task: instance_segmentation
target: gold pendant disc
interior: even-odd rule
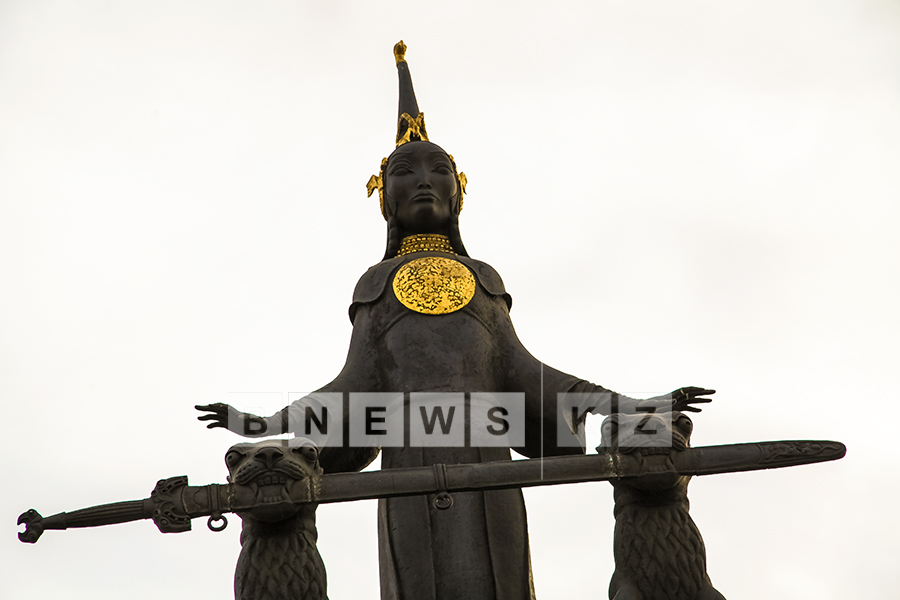
[[[394,293],[399,302],[408,308],[419,313],[437,315],[455,312],[468,304],[474,296],[476,286],[475,279],[471,271],[457,260],[441,257],[422,257],[405,264],[395,274],[392,285]]]

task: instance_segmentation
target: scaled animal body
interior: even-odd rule
[[[726,600],[712,585],[706,570],[706,552],[699,530],[690,516],[687,489],[690,477],[673,474],[661,474],[632,479],[613,480],[615,504],[614,556],[616,567],[610,583],[609,596],[610,600]],[[667,453],[687,448],[693,426],[689,417],[672,412],[673,419],[662,419],[655,416],[647,423],[640,424],[646,415],[615,415],[607,418],[603,425],[603,445],[609,448],[620,433],[640,427],[654,430],[660,427],[671,427],[673,448],[618,448],[622,452],[632,452],[638,456],[661,452]]]
[[[242,547],[235,573],[235,600],[326,600],[326,571],[316,546],[315,504],[295,505],[279,502],[288,498],[287,492],[291,485],[300,485],[308,477],[322,472],[318,464],[318,450],[310,444],[293,448],[280,439],[252,444],[236,444],[226,454],[230,482],[257,487],[257,498],[272,506],[263,506],[239,514],[244,523],[240,539]]]

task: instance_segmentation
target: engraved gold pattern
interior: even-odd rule
[[[440,234],[418,234],[406,237],[402,240],[401,247],[396,255],[402,256],[416,252],[441,252],[445,253],[456,254],[453,249],[448,237]]]
[[[452,313],[466,306],[474,296],[476,285],[474,276],[463,264],[451,258],[439,257],[422,257],[403,265],[394,276],[392,287],[395,295],[399,302],[411,310],[424,314],[438,315]]]

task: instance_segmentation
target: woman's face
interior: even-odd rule
[[[407,143],[396,149],[389,159],[385,172],[384,192],[387,200],[393,208],[394,217],[406,235],[420,233],[438,233],[447,234],[453,215],[453,201],[458,192],[457,178],[448,155],[438,146],[429,142],[416,141]]]

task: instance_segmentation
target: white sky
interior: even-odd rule
[[[652,396],[686,384],[715,387],[717,400],[695,420],[694,446],[775,439],[837,439],[849,446],[845,460],[825,465],[696,479],[691,486],[692,513],[706,540],[712,582],[729,599],[897,598],[900,547],[900,477],[889,410],[898,386],[898,191],[900,187],[900,6],[890,1],[576,2],[127,2],[7,0],[0,4],[0,390],[7,431],[0,516],[0,598],[228,598],[238,549],[239,518],[224,533],[212,534],[199,519],[190,533],[162,536],[150,522],[46,534],[35,547],[18,543],[14,519],[30,506],[46,514],[147,496],[158,478],[187,474],[193,484],[225,481],[224,452],[238,437],[196,423],[193,404],[239,399],[229,392],[275,392],[274,403],[329,382],[342,366],[351,331],[346,311],[357,278],[383,255],[384,223],[364,184],[392,147],[397,97],[391,45],[403,38],[430,136],[455,156],[470,180],[461,229],[471,255],[496,267],[514,298],[513,318],[525,346],[546,363],[625,393]],[[526,492],[536,586],[540,598],[604,597],[612,569],[612,493],[607,483]],[[327,565],[331,600],[378,597],[374,501],[319,508],[320,549]]]

